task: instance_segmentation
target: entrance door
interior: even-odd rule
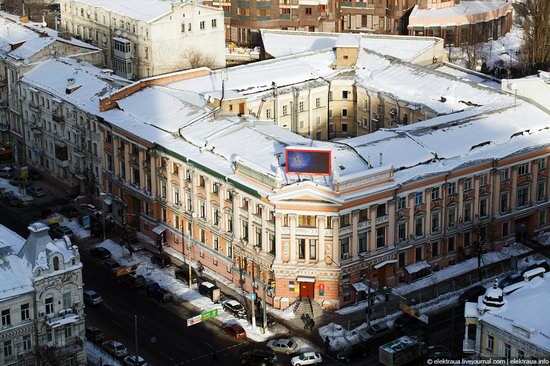
[[[381,287],[386,285],[386,265],[384,265],[377,270],[377,274],[379,286]]]
[[[314,283],[310,282],[299,282],[300,288],[300,297],[303,298],[314,298]]]

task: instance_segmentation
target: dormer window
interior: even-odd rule
[[[56,257],[54,257],[52,261],[53,263],[53,267],[54,271],[55,271],[59,270],[59,259],[56,255]]]

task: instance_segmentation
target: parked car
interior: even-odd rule
[[[147,285],[147,295],[156,299],[162,302],[169,302],[173,301],[173,297],[171,293],[167,290],[161,287],[160,286],[157,282],[152,282]]]
[[[106,341],[102,343],[102,346],[105,351],[111,355],[117,358],[121,358],[128,355],[128,352],[126,348],[123,344],[119,342],[114,340],[109,340],[111,341]]]
[[[273,366],[277,364],[277,356],[273,351],[269,350],[257,349],[252,349],[254,350],[245,352],[240,356],[240,360],[242,365],[255,366]]]
[[[296,342],[294,340],[284,338],[278,339],[270,340],[265,346],[275,352],[278,352],[288,354],[295,352],[298,346]]]
[[[120,264],[114,260],[110,259],[106,260],[105,260],[102,265],[105,269],[111,273],[111,274],[116,275],[117,272],[119,268],[121,268]]]
[[[66,206],[62,208],[59,213],[65,217],[70,218],[74,218],[78,216],[78,211],[75,207],[71,206]]]
[[[146,285],[146,280],[144,276],[135,274],[136,273],[131,273],[119,277],[119,281],[127,285],[131,288],[137,288],[142,287]]]
[[[242,326],[238,323],[233,323],[229,324],[224,324],[222,327],[223,331],[227,334],[236,339],[246,338],[246,332]]]
[[[61,238],[66,235],[67,236],[72,237],[73,235],[73,231],[69,228],[66,226],[60,225],[51,229],[50,232],[52,236],[57,238]]]
[[[210,282],[204,281],[199,286],[199,292],[201,295],[209,297],[215,303],[219,301],[220,297],[221,294],[220,289]]]
[[[9,179],[10,179],[15,175],[16,171],[13,167],[7,166],[0,169],[0,178]]]
[[[499,281],[498,286],[502,289],[516,283],[523,281],[523,277],[521,273],[519,272],[513,272],[507,275]]]
[[[138,251],[144,250],[145,247],[143,242],[141,242],[137,236],[135,236],[128,239],[129,240],[129,244],[133,252]]]
[[[453,356],[446,347],[438,345],[434,346],[430,346],[427,348],[427,352],[426,354],[428,359],[435,360],[448,360],[453,358]]]
[[[102,303],[103,303],[103,299],[96,291],[92,290],[84,290],[83,293],[83,298],[85,303],[92,305],[98,305]]]
[[[26,178],[19,177],[15,177],[11,179],[10,179],[9,183],[14,186],[18,186],[27,187],[33,182],[30,179]]]
[[[41,197],[45,196],[45,190],[43,189],[44,188],[31,186],[27,190],[27,192],[35,196],[36,197]]]
[[[171,264],[171,260],[169,256],[167,254],[163,253],[157,253],[159,254],[154,254],[151,258],[151,262],[156,265],[157,265],[161,268],[169,267]]]
[[[93,222],[90,228],[90,235],[93,237],[98,237],[102,236],[103,230],[103,228],[101,224],[96,222]]]
[[[301,354],[292,358],[291,361],[292,366],[313,365],[322,363],[322,358],[320,354],[316,352],[305,352]]]
[[[95,257],[103,260],[111,258],[111,252],[107,249],[103,247],[95,247],[90,250],[90,254]]]
[[[242,318],[242,319],[246,318],[246,310],[242,304],[235,300],[230,299],[232,300],[227,300],[221,303],[224,310],[238,318]]]
[[[368,341],[366,340],[372,341],[381,338],[385,337],[391,333],[391,329],[384,323],[378,323],[380,324],[375,324],[363,329],[359,333],[359,338],[363,341]]]
[[[123,360],[124,365],[127,366],[148,366],[148,364],[141,356],[135,355],[127,355]]]
[[[187,284],[189,279],[189,274],[188,269],[184,269],[180,268],[175,271],[175,278]],[[198,277],[194,269],[192,269],[192,284],[196,284],[197,283],[199,278]]]
[[[550,265],[545,260],[541,260],[527,267],[521,271],[521,273],[522,277],[525,273],[537,268],[542,268],[546,271],[544,272],[549,272],[550,270]]]
[[[105,339],[105,335],[103,331],[100,328],[92,326],[90,326],[85,328],[85,334],[87,339],[95,343],[100,343],[104,341]]]
[[[354,345],[346,347],[336,355],[336,356],[339,361],[348,363],[365,358],[369,355],[370,351],[367,345],[362,343],[359,343]]]
[[[476,285],[468,289],[462,293],[459,297],[459,301],[460,303],[473,302],[477,302],[479,296],[484,295],[486,291],[485,287],[480,285]]]

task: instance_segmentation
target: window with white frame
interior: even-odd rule
[[[49,314],[53,314],[54,310],[54,306],[53,297],[49,297],[45,299],[45,313],[49,315]]]
[[[505,181],[509,180],[509,168],[505,168],[500,171],[500,177],[501,181]]]
[[[440,198],[440,187],[432,187],[431,192],[431,200],[436,200]]]
[[[405,221],[398,223],[398,240],[401,241],[405,241],[407,237],[406,233],[407,229],[407,222]]]
[[[527,175],[529,172],[529,167],[528,163],[523,163],[525,164],[520,164],[518,167],[518,175],[520,176]]]
[[[402,197],[398,197],[397,200],[397,206],[398,210],[402,210],[406,208],[406,197],[404,196]]]
[[[415,197],[415,204],[416,206],[420,205],[424,203],[423,192],[416,192]]]
[[[440,227],[440,212],[438,211],[431,213],[431,232],[438,232]]]
[[[470,191],[472,188],[472,179],[470,178],[465,178],[463,182],[463,185],[464,191]]]
[[[449,182],[447,185],[447,194],[450,196],[456,194],[456,182]]]
[[[542,158],[537,160],[537,170],[539,171],[543,171],[546,167],[546,159],[544,158]]]
[[[63,309],[70,309],[72,305],[71,291],[70,293],[70,291],[68,292],[63,293]]]

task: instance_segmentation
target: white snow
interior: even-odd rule
[[[491,12],[501,8],[507,5],[509,1],[466,1],[457,3],[453,6],[450,6],[432,9],[423,9],[416,5],[410,15],[409,25],[413,25],[417,17],[418,18],[428,18],[433,22],[437,22],[437,18],[449,18],[466,16],[470,16],[478,14]]]
[[[16,186],[10,184],[8,179],[0,178],[0,188],[3,188],[5,191],[5,193],[10,192],[15,196],[21,198],[26,196],[23,191],[23,190]]]
[[[88,238],[91,236],[90,231],[85,229],[78,223],[78,219],[76,218],[70,219],[68,218],[64,218],[60,223],[60,225],[66,226],[72,230],[75,236],[79,239],[83,239]]]
[[[395,294],[404,295],[417,290],[431,286],[435,284],[460,275],[473,270],[477,268],[477,258],[471,258],[464,261],[444,268],[439,271],[434,272],[430,275],[409,284],[405,283],[400,283],[393,288],[392,290]],[[483,254],[482,264],[485,265],[504,260],[513,256],[517,256],[530,250],[518,242],[499,251],[490,252]]]
[[[550,245],[550,232],[541,232],[537,237],[536,239],[540,244],[545,245]]]
[[[124,0],[81,0],[79,1],[92,7],[101,8],[114,13],[116,15],[149,22],[171,11],[172,1],[158,0],[134,0],[130,1]]]
[[[107,364],[114,366],[123,366],[119,362],[100,348],[93,343],[89,341],[85,341],[85,347],[87,359],[89,365],[102,365]],[[100,364],[100,360],[102,363]]]

